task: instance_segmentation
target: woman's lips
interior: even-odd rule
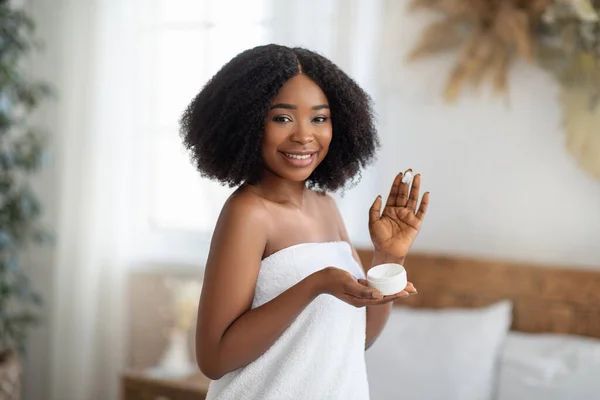
[[[282,156],[285,161],[291,165],[298,168],[302,168],[311,165],[315,158],[317,152],[287,152],[281,151],[279,152]]]

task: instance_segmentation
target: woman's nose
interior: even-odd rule
[[[314,140],[314,133],[310,124],[306,124],[300,123],[294,131],[291,137],[291,140],[297,143],[303,144],[304,145],[310,143]]]

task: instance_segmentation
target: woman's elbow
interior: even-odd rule
[[[203,356],[197,352],[197,364],[199,368],[203,375],[212,380],[217,380],[223,377],[225,374],[221,369],[215,357],[209,357]]]
[[[205,376],[211,380],[217,380],[223,377],[224,375],[223,373],[214,368],[210,367],[206,367],[200,366],[200,370],[204,376]]]

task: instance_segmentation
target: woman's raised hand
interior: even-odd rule
[[[429,195],[427,191],[423,196],[417,209],[421,179],[420,174],[416,174],[409,189],[410,181],[403,183],[403,178],[406,173],[413,173],[409,168],[405,174],[399,173],[394,180],[383,213],[381,212],[382,200],[381,196],[377,197],[369,212],[369,230],[372,242],[376,251],[384,253],[400,258],[405,257],[417,236],[426,213],[429,202]]]

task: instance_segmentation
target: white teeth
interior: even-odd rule
[[[311,154],[301,155],[294,154],[284,153],[287,157],[295,159],[303,160],[307,159],[311,157]]]

